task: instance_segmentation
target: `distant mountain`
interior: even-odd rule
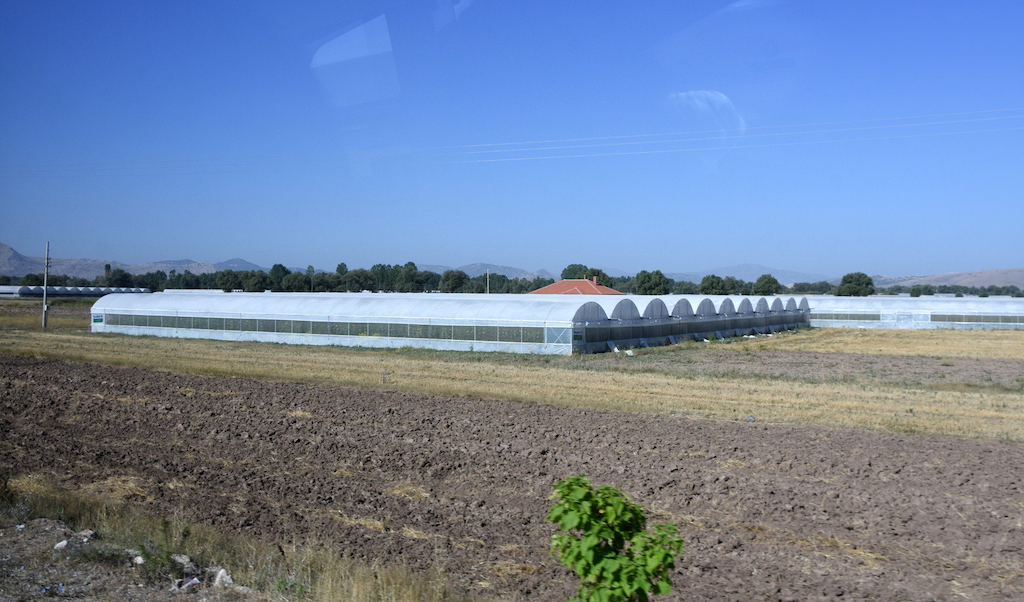
[[[19,253],[6,244],[0,243],[0,274],[6,275],[14,277],[19,277],[25,274],[37,272],[42,270],[43,263],[42,259],[32,258],[27,257]]]
[[[713,274],[723,277],[731,276],[749,282],[755,282],[762,274],[771,274],[782,284],[789,286],[796,282],[817,282],[827,280],[827,276],[820,274],[806,273],[769,267],[756,264],[742,264],[733,266],[717,268],[690,273],[666,273],[667,277],[677,281],[683,280],[699,284],[705,275]]]
[[[252,271],[263,271],[269,273],[270,268],[265,268],[239,258],[235,258],[223,262],[219,262],[214,264],[217,270]]]
[[[1001,269],[970,272],[949,273],[927,276],[912,276],[889,280],[881,284],[879,279],[884,277],[873,277],[877,286],[888,286],[897,285],[910,286],[918,284],[972,286],[980,287],[987,286],[1015,286],[1024,289],[1024,268],[1017,268],[1013,269]]]
[[[85,259],[50,257],[50,273],[80,277],[91,279],[98,275],[103,274],[105,264],[109,262],[113,270],[117,268],[126,269],[125,264],[110,262],[100,259]],[[6,244],[0,243],[0,274],[16,277],[20,277],[29,273],[42,273],[44,269],[44,257],[29,257],[21,254]]]
[[[219,263],[199,262],[188,259],[159,261],[147,263],[129,264],[101,259],[87,259],[50,257],[50,273],[92,279],[104,273],[105,265],[109,264],[112,269],[121,269],[132,274],[141,274],[160,270],[168,273],[172,270],[182,273],[187,270],[195,274],[210,273],[225,269],[244,270],[269,270],[240,259],[234,259]],[[24,256],[6,244],[0,243],[0,274],[17,277],[30,273],[42,273],[44,258]]]
[[[502,274],[509,278],[524,278],[532,280],[538,277],[553,279],[556,277],[542,269],[535,272],[531,272],[518,268],[491,264],[479,263],[475,263],[462,266],[459,269],[465,272],[468,276],[473,277],[485,274],[489,271],[492,274]]]
[[[499,274],[504,275],[509,278],[526,278],[531,280],[538,277],[550,279],[557,279],[557,277],[542,269],[535,272],[531,272],[518,268],[513,267],[482,263],[474,263],[455,268],[464,272],[470,277],[474,277],[486,274],[488,271],[492,274]],[[438,273],[453,269],[449,266],[437,265],[421,265],[417,264],[418,269],[428,271],[432,271]]]

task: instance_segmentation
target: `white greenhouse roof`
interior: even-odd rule
[[[180,312],[200,314],[255,314],[279,316],[339,316],[363,318],[373,321],[388,319],[407,320],[499,320],[505,322],[572,322],[577,311],[586,300],[577,296],[492,294],[382,293],[193,293],[185,294],[165,292],[146,296],[110,295],[99,300],[93,307],[93,313],[122,311],[135,312]]]
[[[403,320],[483,320],[510,323],[521,322],[568,323],[576,320],[637,319],[642,316],[661,317],[669,315],[680,301],[687,300],[694,312],[705,299],[710,299],[717,311],[732,304],[738,307],[745,300],[756,306],[762,297],[739,297],[687,295],[644,296],[483,294],[395,293],[224,293],[220,291],[170,291],[148,295],[107,295],[93,305],[93,313],[114,312],[147,313],[179,312],[204,315],[237,314],[298,317],[337,316],[364,318],[370,321]],[[792,298],[782,298],[783,307]],[[771,306],[773,298],[768,296],[767,301]]]

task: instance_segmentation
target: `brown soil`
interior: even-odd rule
[[[656,371],[688,376],[717,376],[730,378],[773,379],[790,379],[805,382],[828,382],[835,381],[944,389],[960,386],[964,389],[984,389],[1024,391],[1024,361],[1012,360],[862,354],[858,353],[821,353],[794,351],[737,351],[726,342],[713,346],[698,346],[682,351],[673,348],[670,353],[655,348],[649,354],[632,357],[612,353],[586,358],[590,369],[616,369],[624,371]],[[942,356],[942,349],[937,349],[936,355]]]
[[[96,484],[116,476],[135,476],[141,490],[134,501],[152,510],[284,542],[322,541],[352,555],[442,568],[457,587],[518,600],[565,600],[573,591],[572,576],[547,555],[552,527],[543,520],[554,480],[585,473],[597,484],[616,485],[650,510],[653,520],[679,523],[688,546],[674,576],[675,600],[1008,600],[1024,598],[1024,445],[787,425],[721,422],[376,391],[194,376],[0,355],[0,471],[45,473],[66,488],[96,490]]]

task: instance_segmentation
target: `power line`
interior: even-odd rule
[[[514,157],[444,162],[450,164],[521,161],[578,158],[659,154],[716,150],[727,150],[792,146],[846,142],[857,142],[904,139],[953,135],[972,134],[1024,130],[1024,126],[1007,128],[998,128],[982,130],[912,134],[900,136],[892,136],[804,141],[785,142],[765,144],[739,145],[716,147],[705,147],[615,152],[566,155],[553,155],[529,157]]]
[[[672,132],[572,138],[510,142],[498,142],[424,148],[419,150],[439,150],[493,146],[502,146],[592,141],[597,140],[611,140],[644,137],[657,137],[681,135],[691,135],[721,132],[746,131],[769,129],[814,127],[903,120],[924,119],[1005,112],[1022,111],[1024,107],[993,109],[973,111],[919,115],[915,116],[891,117],[799,124],[726,129],[704,130]]]
[[[1006,116],[944,121],[900,124],[893,124],[870,126],[789,132],[770,132],[736,136],[734,140],[759,137],[782,136],[788,136],[870,130],[955,124],[1010,119],[1020,119],[1023,115]],[[614,142],[595,144],[552,146],[533,148],[499,149],[466,151],[451,154],[476,154],[547,151],[564,149],[604,147],[702,141],[715,140],[721,140],[723,136],[712,136],[700,138],[691,138],[622,142]],[[740,131],[742,130],[719,130],[719,132]]]
[[[900,123],[814,130],[773,132],[765,130],[775,130],[929,119],[1024,111],[1024,107],[909,116],[714,130],[557,139],[504,143],[486,143],[444,147],[414,148],[405,147],[390,149],[391,155],[378,148],[368,152],[378,157],[424,153],[441,150],[456,151],[448,153],[435,153],[435,156],[452,155],[497,154],[519,152],[546,152],[569,149],[680,143],[721,140],[724,133],[743,132],[730,140],[777,136],[797,136],[910,127],[935,126],[1022,118],[1022,114],[911,123]],[[0,178],[34,177],[43,175],[105,177],[180,175],[215,175],[259,172],[264,173],[284,173],[329,168],[348,155],[274,156],[226,159],[206,162],[190,160],[111,163],[88,163],[19,168],[0,168]],[[957,134],[982,133],[1017,130],[1022,128],[1012,127],[982,130],[932,133],[903,136],[826,140],[676,149],[657,149],[620,152],[585,153],[436,162],[442,164],[652,154],[709,150],[720,150],[875,140],[886,140]],[[504,149],[486,147],[603,141],[604,143]],[[716,134],[716,136],[659,140],[652,139],[678,135]],[[626,140],[638,138],[651,138],[647,140]]]

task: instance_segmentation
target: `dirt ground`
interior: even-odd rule
[[[914,387],[926,387],[940,390],[954,388],[980,390],[986,389],[1019,391],[1024,393],[1024,361],[1014,360],[859,354],[855,353],[820,353],[793,351],[735,351],[726,343],[714,347],[706,346],[685,354],[660,352],[656,347],[649,355],[627,358],[612,353],[586,357],[590,370],[615,369],[625,371],[654,371],[687,376],[714,376],[732,378],[747,378],[790,379],[805,382],[827,382],[836,381]],[[935,349],[940,356],[943,349]]]
[[[140,490],[134,501],[147,509],[283,542],[322,541],[352,555],[444,569],[455,587],[514,600],[562,601],[573,593],[573,576],[548,556],[551,525],[543,521],[554,480],[585,473],[594,483],[616,485],[650,510],[652,521],[678,522],[688,545],[673,577],[676,592],[665,600],[1009,600],[1024,599],[1024,444],[747,422],[732,423],[365,390],[194,376],[0,355],[0,471],[49,474],[58,484],[74,489],[92,488],[113,477],[134,477]]]

